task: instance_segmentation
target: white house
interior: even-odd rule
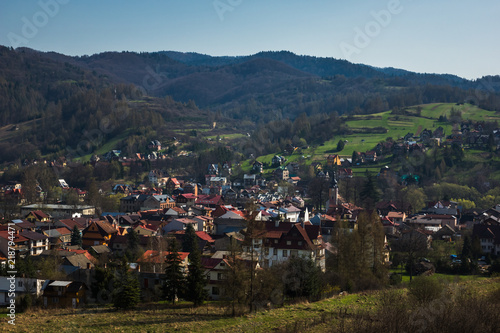
[[[9,279],[9,277],[4,276],[0,276],[0,305],[4,306],[10,303],[9,293],[13,290],[15,290],[15,297],[18,297],[24,294],[28,293],[32,294],[33,298],[41,297],[43,287],[45,280],[27,278],[17,277],[14,279]]]

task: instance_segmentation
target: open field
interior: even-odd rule
[[[452,128],[451,123],[438,121],[439,117],[445,115],[449,118],[452,108],[462,111],[462,119],[500,121],[500,112],[486,111],[470,104],[458,105],[451,103],[421,104],[421,116],[416,116],[417,106],[411,107],[407,110],[416,114],[414,115],[394,115],[389,111],[368,115],[357,115],[344,118],[349,128],[358,133],[334,138],[318,146],[313,146],[300,152],[285,157],[291,162],[304,159],[307,166],[314,161],[324,162],[329,154],[336,154],[349,159],[354,151],[363,152],[373,149],[378,143],[390,137],[396,140],[409,133],[419,134],[424,129],[434,130],[441,126],[447,135],[451,134]],[[470,151],[466,152],[465,160],[481,162],[488,160],[483,151]],[[382,161],[374,165],[367,165],[352,168],[355,174],[364,173],[365,169],[376,172],[386,163]],[[377,127],[387,128],[387,133],[363,133]],[[270,162],[275,153],[256,158],[262,162]],[[339,140],[347,141],[342,152],[337,152],[336,148]],[[249,170],[251,166],[249,161],[242,164],[243,170]]]
[[[373,313],[381,307],[384,291],[373,291],[334,297],[322,301],[311,303],[307,302],[264,311],[238,317],[224,316],[224,309],[217,303],[206,305],[196,309],[190,308],[186,303],[173,308],[168,305],[155,303],[140,307],[136,310],[121,312],[107,307],[72,310],[35,310],[22,314],[17,314],[15,327],[2,323],[2,328],[7,332],[100,332],[104,331],[129,332],[213,332],[217,331],[228,332],[264,332],[294,330],[302,332],[313,332],[335,330],[339,323],[339,314],[345,310],[354,313],[362,311]],[[499,279],[486,278],[472,278],[468,280],[463,280],[458,284],[471,294],[479,294],[490,293],[498,288]],[[401,289],[400,293],[406,293],[406,289]],[[451,286],[456,282],[446,282]],[[436,279],[442,278],[436,275]],[[2,321],[7,319],[3,316]]]

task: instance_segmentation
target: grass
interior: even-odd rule
[[[306,166],[314,161],[326,163],[326,157],[330,154],[338,154],[344,158],[351,158],[353,151],[364,152],[372,149],[379,143],[391,136],[395,141],[408,133],[416,134],[425,129],[434,130],[441,126],[448,136],[452,131],[452,125],[447,122],[438,122],[439,117],[443,115],[450,117],[452,108],[462,111],[462,119],[500,121],[500,112],[487,111],[470,104],[458,105],[454,103],[435,103],[421,105],[421,116],[416,115],[417,105],[408,109],[412,115],[394,115],[391,110],[375,114],[344,117],[346,123],[355,134],[341,136],[325,142],[321,145],[303,150],[300,155],[295,153],[291,156],[285,156],[290,162],[302,160],[302,156],[312,156],[305,159]],[[488,161],[489,157],[485,156],[483,151],[466,150],[465,161],[478,162]],[[378,172],[380,168],[389,162],[380,162],[375,165],[364,165],[357,167],[353,167],[353,173],[358,174],[364,173],[366,169],[373,172]],[[377,127],[387,128],[387,133],[366,133],[366,131]],[[274,155],[281,152],[258,157],[257,160],[268,163]],[[340,153],[336,151],[338,140],[347,141],[344,148]],[[243,171],[249,171],[251,167],[250,161],[242,164]]]
[[[82,162],[86,162],[90,161],[91,156],[95,154],[100,155],[102,155],[116,148],[120,142],[124,140],[129,134],[130,131],[125,131],[125,132],[119,135],[108,141],[103,145],[91,153],[77,158],[75,160]]]
[[[172,307],[163,303],[155,303],[142,306],[132,311],[116,311],[108,307],[98,307],[85,309],[33,310],[27,313],[18,314],[16,318],[16,326],[2,325],[3,331],[10,332],[55,332],[100,332],[104,331],[131,332],[213,332],[217,331],[230,332],[260,332],[283,331],[287,329],[296,328],[305,332],[322,331],[338,322],[338,315],[342,309],[349,309],[350,312],[365,311],[373,312],[377,309],[383,296],[383,291],[372,291],[335,297],[312,303],[306,302],[258,312],[237,317],[232,317],[224,315],[225,310],[220,303],[210,303],[199,308],[191,308],[185,303]],[[461,280],[460,284],[471,292],[489,292],[496,289],[500,280],[496,279],[477,279]],[[437,273],[435,278],[442,278]],[[405,293],[405,288],[400,291]]]

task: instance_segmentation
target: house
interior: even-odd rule
[[[45,235],[44,234],[26,230],[22,232],[19,234],[27,239],[28,239],[28,253],[31,255],[37,255],[44,251],[49,249],[49,238]]]
[[[33,299],[36,299],[42,295],[42,288],[45,280],[30,278],[17,277],[13,280],[6,276],[0,276],[0,305],[3,306],[10,304],[10,299],[9,294],[12,288],[15,293],[16,298],[28,293],[32,295]],[[11,285],[14,283],[14,286]]]
[[[444,225],[443,227],[432,235],[433,239],[436,240],[453,241],[457,239],[458,238],[457,231],[453,228],[448,225]]]
[[[256,181],[257,177],[256,174],[244,174],[243,183],[244,187],[250,187],[256,185]]]
[[[150,196],[151,195],[141,194],[134,194],[120,199],[120,211],[123,212],[136,212],[140,210],[144,203]]]
[[[239,231],[246,227],[247,221],[245,215],[240,211],[235,209],[231,209],[226,211],[225,213],[219,216],[214,218],[215,232],[216,235],[222,235],[226,233],[235,231]]]
[[[210,164],[208,167],[208,174],[211,175],[215,175],[215,176],[219,175],[219,171],[218,164]]]
[[[480,241],[481,247],[482,252],[485,254],[500,255],[500,225],[475,224],[473,228],[473,234],[472,232],[473,237],[478,237]]]
[[[406,224],[416,227],[423,228],[427,228],[428,230],[432,230],[436,231],[445,225],[448,225],[454,229],[457,225],[457,219],[454,215],[425,214],[419,214],[405,220]]]
[[[199,215],[191,218],[198,223],[198,228],[199,232],[203,231],[209,234],[212,234],[214,230],[214,220],[213,218],[208,216]]]
[[[40,210],[33,210],[35,211],[30,211],[25,217],[26,220],[33,223],[38,222],[50,222],[50,216],[46,214]]]
[[[70,255],[66,255],[62,257],[63,259],[61,265],[62,270],[69,275],[79,270],[89,270],[94,268],[94,263],[89,258],[89,257],[95,260],[87,251],[83,250],[78,250],[78,252]]]
[[[92,221],[88,227],[83,230],[82,235],[82,247],[87,248],[96,245],[108,245],[112,236],[118,233],[118,230],[112,225],[107,222],[99,221]]]
[[[147,198],[143,203],[143,206],[139,209],[142,210],[152,210],[165,209],[170,208],[175,206],[175,201],[168,195],[152,195]]]
[[[163,186],[168,180],[168,173],[162,170],[154,169],[149,172],[148,177],[149,182],[154,185]]]
[[[366,163],[372,163],[377,161],[377,153],[374,151],[367,151],[365,154],[365,159]]]
[[[282,215],[283,216],[285,221],[294,223],[298,222],[299,216],[302,211],[302,210],[292,205],[288,205],[286,206],[280,207],[278,210],[281,216]]]
[[[289,173],[288,169],[282,166],[281,166],[274,171],[274,175],[275,179],[279,181],[281,180],[285,180],[289,179]]]
[[[160,151],[162,149],[162,145],[161,145],[160,141],[156,140],[151,140],[148,145],[148,149],[153,150]]]
[[[201,264],[205,271],[205,274],[207,278],[207,282],[205,288],[211,300],[219,300],[222,295],[223,284],[225,283],[227,271],[229,267],[228,261],[224,258],[212,258],[202,257]]]
[[[253,164],[252,165],[252,171],[256,173],[262,173],[263,171],[263,166],[264,166],[262,162],[255,160]]]
[[[339,155],[337,154],[332,154],[327,157],[327,166],[332,168],[336,166],[340,166],[341,164],[341,160]]]
[[[30,241],[26,238],[20,235],[18,230],[14,235],[8,233],[10,232],[6,230],[4,231],[0,231],[0,252],[6,259],[8,256],[9,248],[13,248],[17,256],[19,254],[25,256],[29,251],[29,243]],[[14,236],[14,246],[8,244],[12,241],[12,236]]]
[[[75,214],[82,216],[95,216],[95,207],[86,205],[73,205],[51,204],[31,204],[33,205],[21,206],[21,215],[27,216],[31,211],[45,209],[51,212],[51,216],[54,218],[64,218],[71,217]],[[34,220],[35,224],[38,221]],[[39,221],[46,223],[44,221]]]
[[[220,187],[225,186],[228,182],[226,177],[210,177],[209,181],[207,184],[207,186],[212,187]]]
[[[163,227],[163,232],[164,234],[168,233],[172,231],[185,230],[188,224],[192,224],[195,231],[198,231],[198,222],[188,218],[177,218],[168,223],[167,225]]]
[[[260,266],[266,268],[283,262],[287,260],[291,257],[298,257],[309,258],[314,261],[321,270],[325,272],[325,250],[322,244],[321,227],[307,223],[302,224],[296,223],[280,222],[266,222],[264,229],[260,233],[260,237],[256,237],[251,239],[246,239],[244,248],[247,253],[254,252],[259,261]]]
[[[406,214],[405,212],[391,211],[387,213],[387,218],[388,218],[395,223],[397,223],[399,224],[404,222],[406,218]]]
[[[167,256],[168,256],[170,252],[166,251],[147,250],[136,262],[139,263],[141,272],[163,273],[165,272]],[[188,252],[178,252],[181,260],[181,265],[182,271],[186,273],[188,268]]]
[[[271,164],[276,167],[284,164],[286,160],[285,158],[281,156],[275,155],[272,159]]]
[[[192,183],[185,183],[183,187],[184,192],[182,193],[185,194],[192,194],[196,197],[198,194],[198,188],[199,188],[198,184]]]
[[[166,191],[168,194],[172,194],[173,192],[181,187],[180,181],[175,178],[171,177],[167,182],[165,185]]]
[[[225,204],[221,195],[199,195],[197,199],[196,200],[196,205],[200,205],[212,208],[214,208],[218,205],[220,205]]]
[[[170,207],[164,214],[165,216],[170,217],[178,218],[181,217],[186,217],[188,214],[183,208],[179,207]]]
[[[353,172],[351,168],[342,168],[338,170],[338,178],[341,179],[352,178],[353,176]]]
[[[63,281],[51,280],[46,282],[42,295],[43,299],[43,306],[47,308],[62,307],[68,307],[77,308],[86,303],[86,296],[87,288],[84,283],[75,281]]]

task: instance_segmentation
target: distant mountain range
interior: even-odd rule
[[[448,86],[465,90],[476,89],[500,92],[500,77],[488,77],[473,81],[447,74],[422,74],[394,68],[378,68],[336,59],[297,55],[288,51],[274,52],[262,52],[247,56],[225,56],[215,57],[203,54],[163,51],[150,53],[116,52],[108,52],[90,56],[72,57],[54,53],[39,53],[43,56],[59,62],[67,62],[106,75],[113,80],[124,83],[131,83],[144,89],[148,94],[158,97],[171,96],[176,100],[185,102],[192,100],[202,107],[224,110],[229,114],[233,111],[238,114],[241,108],[250,102],[266,111],[277,109],[288,115],[296,115],[301,112],[312,113],[307,107],[294,111],[282,104],[288,101],[299,102],[291,94],[317,94],[312,100],[319,101],[332,98],[332,91],[341,91],[345,94],[346,84],[359,90],[364,95],[379,94],[382,99],[387,99],[387,93],[375,88],[372,83],[381,84],[387,87],[405,87]],[[339,113],[351,112],[356,108],[364,109],[364,102],[342,107],[334,102],[329,106]],[[328,107],[320,106],[318,112],[328,112]],[[311,98],[306,98],[306,102],[312,102]],[[339,87],[339,77],[342,82]],[[371,81],[367,85],[365,80]],[[359,86],[364,83],[364,87]]]

